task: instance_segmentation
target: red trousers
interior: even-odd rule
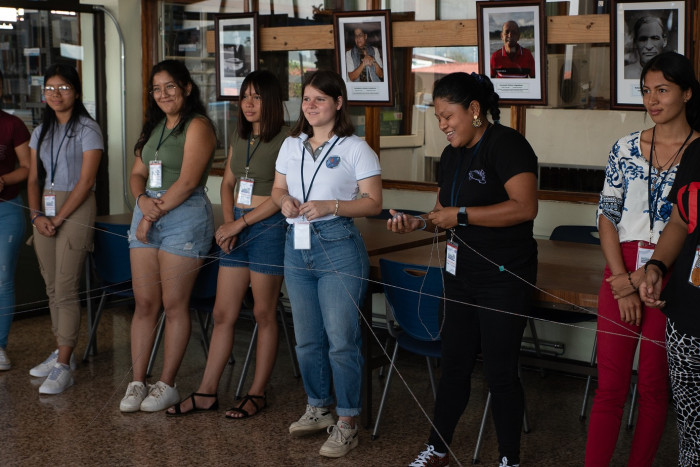
[[[668,378],[668,367],[665,346],[665,317],[659,309],[643,307],[641,326],[629,325],[621,321],[617,300],[614,299],[609,284],[604,280],[599,293],[597,331],[597,352],[598,384],[590,415],[585,461],[585,467],[608,467],[618,439],[624,406],[629,392],[634,357],[638,342],[640,346],[638,369],[638,416],[627,466],[641,467],[652,465],[665,425],[669,399]],[[620,245],[627,271],[634,271],[636,264],[637,242],[626,242]],[[610,269],[606,265],[604,279],[612,276]],[[645,339],[636,338],[640,333]]]

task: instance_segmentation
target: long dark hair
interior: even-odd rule
[[[191,89],[189,95],[183,94],[184,98],[184,104],[180,112],[180,119],[177,125],[173,130],[173,136],[180,134],[184,129],[187,122],[195,115],[205,118],[214,129],[214,126],[207,114],[206,108],[201,100],[200,91],[197,85],[193,81],[187,68],[181,61],[175,60],[164,60],[157,64],[153,67],[149,78],[149,93],[148,104],[145,115],[145,121],[143,125],[141,134],[134,148],[136,154],[144,147],[152,132],[159,122],[165,118],[165,114],[160,108],[150,92],[154,78],[157,73],[164,72],[168,73],[183,92],[191,84]]]
[[[266,70],[254,71],[247,75],[241,86],[241,100],[246,91],[252,88],[261,98],[261,109],[260,136],[262,141],[267,142],[271,140],[280,132],[281,128],[284,124],[284,110],[283,103],[282,88],[278,80],[273,73]],[[237,129],[239,136],[244,139],[250,138],[254,126],[245,117],[243,113],[243,107],[239,102]]]
[[[347,93],[345,84],[341,77],[338,73],[331,71],[325,71],[321,70],[308,74],[305,78],[302,85],[302,104],[305,88],[308,86],[312,86],[332,98],[335,103],[342,97],[342,104],[340,109],[336,112],[333,130],[334,134],[341,137],[353,135],[355,130],[348,113],[347,108]],[[290,132],[290,136],[299,136],[302,132],[307,134],[309,137],[313,136],[313,129],[306,119],[301,108],[297,122]]]
[[[500,117],[500,111],[498,107],[499,95],[495,92],[491,80],[485,75],[474,73],[469,74],[462,72],[455,72],[447,75],[435,82],[433,92],[433,100],[440,98],[444,99],[453,104],[460,104],[463,108],[468,109],[471,102],[475,100],[479,102],[482,114],[490,113],[494,123],[499,123]]]
[[[644,88],[644,78],[649,71],[661,71],[665,79],[679,86],[682,91],[691,90],[692,96],[685,105],[686,113],[686,118],[690,126],[696,131],[700,131],[700,84],[696,78],[690,60],[681,54],[674,52],[664,52],[657,55],[648,61],[643,68],[640,78],[640,88]]]

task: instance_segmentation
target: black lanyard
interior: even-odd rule
[[[177,124],[175,125],[168,135],[164,138],[163,137],[166,127],[167,119],[164,123],[156,149],[154,156],[154,160],[158,160],[158,156],[159,150],[162,145],[172,134],[177,126]]]
[[[466,171],[465,171],[459,184],[457,187],[457,179],[462,169],[466,157],[464,157],[460,163],[459,170],[455,172],[452,185],[450,202],[451,202],[450,206],[456,206],[457,201],[462,188],[464,182],[471,168],[473,162],[477,158],[481,143],[485,138],[488,131],[490,127],[487,127],[484,133],[478,142],[474,147],[473,154],[470,159],[469,164]]]
[[[301,178],[302,188],[303,202],[306,203],[317,174],[322,165],[326,158],[340,138],[336,136],[336,139],[330,147],[318,165],[311,180],[308,191],[305,188],[304,176],[304,172],[305,148],[302,144],[301,169]]]
[[[252,135],[248,140],[246,156],[245,177],[246,179],[248,176],[250,162],[261,143],[261,139],[259,140],[258,141],[252,153],[250,153],[250,147],[252,144]]]
[[[663,186],[667,177],[679,155],[693,134],[693,129],[691,129],[685,140],[676,153],[667,171],[666,171],[661,179],[659,186],[661,191],[655,195],[652,191],[652,173],[655,137],[655,126],[652,130],[652,137],[649,160],[648,194],[648,201],[650,224],[650,232],[653,232],[654,221],[658,204],[663,192]]]
[[[54,135],[52,131],[51,144],[51,182],[52,188],[54,185],[55,177],[59,154],[63,144],[67,136],[69,129],[66,125],[66,130],[60,143],[58,149],[55,154],[55,161],[54,158]]]

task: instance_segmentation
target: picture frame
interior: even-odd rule
[[[393,106],[392,78],[391,74],[392,52],[390,10],[368,10],[360,12],[337,12],[333,14],[337,70],[346,83],[349,105],[382,106]]]
[[[656,1],[643,0],[629,1],[612,0],[611,5],[611,73],[612,109],[631,110],[643,108],[642,96],[639,79],[644,63],[657,54],[666,51],[674,51],[687,56],[691,53],[690,48],[691,29],[690,0]]]
[[[545,30],[544,0],[526,0],[520,1],[477,2],[477,30],[479,54],[479,72],[490,77],[501,101],[506,101],[511,104],[546,105],[545,81],[546,83]],[[504,37],[509,39],[510,44],[505,42]],[[504,28],[508,35],[504,36]],[[512,39],[516,33],[518,38]]]
[[[241,14],[220,14],[214,15],[215,25],[215,51],[217,100],[223,101],[228,100],[238,100],[240,93],[240,88],[245,77],[251,72],[258,68],[258,53],[259,47],[258,42],[257,13],[245,13]]]

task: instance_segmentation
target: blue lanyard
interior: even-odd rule
[[[340,138],[336,136],[336,139],[330,147],[318,165],[311,180],[308,191],[305,188],[304,173],[305,148],[303,145],[301,165],[301,180],[302,186],[303,202],[306,203],[317,174],[322,165],[326,158]]]
[[[69,129],[66,125],[66,130],[60,143],[58,149],[55,154],[55,161],[54,158],[54,136],[52,131],[51,144],[51,183],[52,187],[54,186],[55,176],[58,161],[58,157],[63,144],[67,136]]]
[[[473,155],[470,160],[466,171],[465,171],[459,184],[457,187],[457,179],[462,169],[466,157],[460,162],[460,166],[458,171],[456,171],[453,180],[450,200],[451,206],[457,206],[457,200],[461,191],[464,182],[471,168],[473,161],[477,158],[480,146],[486,135],[490,127],[489,126],[484,133],[478,142],[474,147]]]

